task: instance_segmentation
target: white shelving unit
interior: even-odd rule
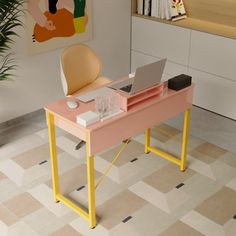
[[[132,35],[131,58],[131,70],[134,71],[137,67],[154,61],[165,56],[168,60],[165,71],[167,78],[177,75],[181,73],[186,73],[192,76],[196,85],[194,97],[194,104],[204,108],[223,115],[236,120],[236,39],[216,35],[211,33],[202,32],[193,29],[151,20],[146,17],[140,17],[134,14],[132,17]]]

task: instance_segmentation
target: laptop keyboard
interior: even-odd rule
[[[131,90],[133,84],[132,84],[125,86],[119,89],[121,90],[129,93]]]

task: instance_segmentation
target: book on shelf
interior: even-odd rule
[[[154,17],[160,18],[160,2],[162,1],[158,0],[152,0],[151,3],[151,16]]]
[[[144,0],[137,0],[137,13],[139,14],[143,14],[143,12]]]
[[[143,15],[147,16],[151,16],[151,0],[144,0],[143,11]]]
[[[186,17],[186,13],[184,5],[183,0],[168,0],[171,17],[171,20],[174,21],[181,19],[187,18]]]
[[[157,2],[159,5],[159,13],[158,11],[159,15],[158,13],[158,18],[164,19],[163,13],[162,9],[163,11],[162,7],[163,9],[163,1],[161,0],[157,0]]]
[[[186,18],[186,13],[184,5],[183,0],[137,0],[137,13],[143,15],[155,17],[163,19],[175,21],[181,19]]]
[[[153,1],[157,1],[157,11],[156,9],[157,13],[157,17],[160,18],[160,0],[155,0]]]
[[[164,5],[164,17],[167,21],[168,20],[172,19],[171,11],[169,3],[169,0],[161,0],[165,2],[163,3]]]
[[[151,3],[151,16],[154,17],[158,17],[157,10],[157,0],[152,0]]]

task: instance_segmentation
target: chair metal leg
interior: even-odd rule
[[[75,150],[78,150],[86,144],[86,142],[82,140],[75,146]]]
[[[129,138],[124,140],[121,142],[129,144],[131,142],[131,138]]]

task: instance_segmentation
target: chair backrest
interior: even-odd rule
[[[101,69],[101,63],[99,59],[93,50],[87,46],[83,44],[78,44],[65,49],[61,55],[60,61],[61,77],[63,89],[66,96],[74,93],[80,89],[91,83],[99,76]]]

